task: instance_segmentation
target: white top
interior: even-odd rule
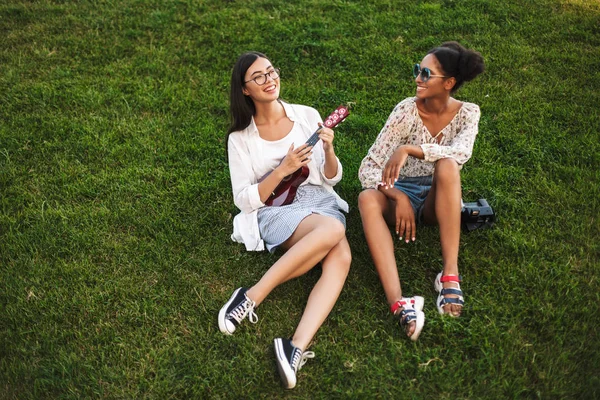
[[[424,160],[409,156],[399,175],[405,177],[430,176],[434,174],[434,162],[443,158],[452,158],[458,163],[460,167],[470,159],[475,139],[478,132],[478,124],[480,117],[480,109],[476,104],[464,102],[454,118],[434,138],[423,124],[416,105],[416,98],[412,97],[404,100],[395,107],[374,143],[363,160],[359,169],[359,178],[363,188],[376,188],[378,182],[382,181],[382,173],[387,162],[399,146],[408,144],[420,146],[424,154]],[[436,137],[443,134],[439,145]]]
[[[280,163],[283,157],[288,151],[292,143],[294,144],[294,149],[306,143],[307,139],[305,134],[299,124],[295,122],[290,132],[284,137],[275,141],[268,141],[259,137],[262,144],[263,150],[262,165],[257,166],[256,173],[262,177],[276,168]],[[321,175],[313,157],[308,164],[309,174],[306,180],[299,185],[301,186],[307,184],[322,185]]]
[[[234,203],[241,211],[234,219],[234,229],[231,239],[237,242],[244,243],[248,251],[257,251],[264,250],[264,243],[260,236],[258,225],[257,213],[258,209],[266,205],[260,200],[258,189],[258,180],[264,176],[266,172],[273,170],[287,153],[290,143],[280,149],[282,153],[276,154],[271,145],[278,142],[268,142],[261,138],[253,118],[250,125],[241,131],[232,132],[229,136],[228,143],[228,152],[229,166]],[[323,121],[318,112],[313,108],[301,105],[292,105],[281,102],[288,118],[294,123],[294,127],[287,136],[279,141],[284,141],[290,134],[297,135],[286,140],[294,140],[295,146],[303,145],[318,127],[318,123]],[[337,175],[330,179],[326,177],[324,172],[325,156],[321,140],[313,148],[312,160],[308,164],[311,184],[322,186],[335,195],[339,208],[348,213],[348,204],[335,193],[332,187],[342,179],[342,166],[338,159]]]

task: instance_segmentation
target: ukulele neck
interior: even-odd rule
[[[307,141],[306,144],[310,146],[314,146],[320,139],[318,135],[322,128],[318,128]]]

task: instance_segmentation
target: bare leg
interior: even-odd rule
[[[340,294],[350,268],[351,258],[350,248],[345,236],[334,248],[329,251],[322,263],[322,275],[312,290],[300,322],[293,336],[292,341],[294,345],[304,351],[307,347],[321,325],[329,314]]]
[[[303,274],[312,268],[329,253],[329,251],[345,238],[345,230],[343,224],[333,218],[316,214],[312,214],[304,219],[290,238],[282,246],[289,249],[265,274],[249,291],[245,294],[259,305],[273,289],[283,282]]]
[[[304,313],[292,339],[293,344],[304,351],[333,307],[341,291],[349,270],[351,261],[351,252],[346,238],[343,224],[333,218],[316,214],[312,214],[303,220],[294,233],[282,246],[288,250],[247,293],[248,297],[259,303],[279,284],[302,275],[314,267],[322,259],[322,275],[311,292]]]
[[[402,298],[402,292],[394,252],[394,246],[393,239],[388,226],[388,222],[394,224],[395,202],[389,200],[384,194],[377,190],[373,189],[367,189],[360,193],[358,201],[363,227],[368,246],[385,293],[387,301],[390,306]],[[407,335],[411,336],[417,323],[413,322],[408,325],[406,331]]]
[[[458,275],[458,257],[460,238],[460,210],[461,194],[460,171],[456,162],[452,159],[440,159],[436,163],[432,186],[424,204],[423,215],[425,222],[429,224],[439,224],[443,263],[443,275]],[[445,312],[456,316],[460,315],[462,307],[455,304],[448,304],[444,306]],[[453,283],[447,282],[442,284],[444,288],[453,287]],[[448,297],[458,297],[453,294]]]

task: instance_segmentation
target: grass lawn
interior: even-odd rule
[[[0,5],[0,398],[329,398],[600,398],[600,206],[600,4],[595,0],[509,0],[353,1],[349,0],[251,1],[182,0],[4,1]],[[342,295],[310,347],[317,355],[299,373],[299,385],[291,392],[281,388],[272,349],[273,337],[291,335],[310,291],[320,274],[319,268],[277,288],[257,310],[259,323],[245,325],[231,338],[219,333],[216,315],[235,287],[254,284],[277,258],[277,254],[249,253],[229,239],[235,214],[225,153],[230,71],[237,56],[248,49],[265,52],[282,71],[282,95],[287,101],[314,106],[324,117],[341,102],[354,102],[353,114],[337,129],[336,148],[344,167],[344,177],[336,191],[351,204],[347,233],[353,252],[352,268]],[[463,168],[463,196],[467,202],[486,197],[498,215],[496,227],[463,235],[459,259],[467,305],[462,319],[441,318],[436,311],[433,281],[442,266],[437,228],[420,228],[416,244],[395,246],[404,292],[426,296],[426,325],[417,344],[407,340],[391,317],[364,239],[356,202],[359,193],[358,166],[396,103],[416,92],[410,69],[432,46],[453,39],[484,54],[487,72],[457,92],[457,98],[481,105],[482,117],[472,160]]]

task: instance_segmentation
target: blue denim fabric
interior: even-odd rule
[[[419,177],[401,177],[395,182],[394,187],[403,192],[408,196],[411,204],[415,213],[416,222],[421,222],[423,205],[431,187],[433,176],[421,176]]]

